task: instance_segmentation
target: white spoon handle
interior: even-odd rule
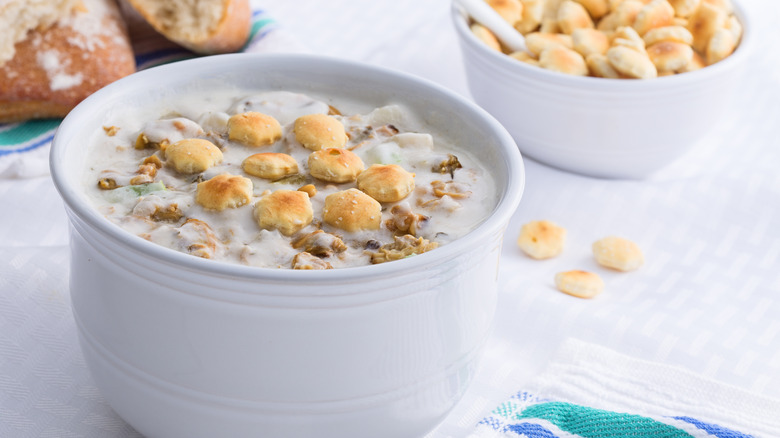
[[[455,0],[459,5],[464,8],[469,15],[477,22],[481,24],[493,32],[496,36],[505,46],[514,51],[521,51],[528,52],[523,35],[516,30],[483,0]]]

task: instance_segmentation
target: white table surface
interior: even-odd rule
[[[761,43],[754,53],[747,77],[725,123],[714,125],[707,141],[677,162],[645,181],[600,180],[566,173],[526,159],[527,185],[522,201],[507,230],[500,270],[500,294],[495,333],[490,340],[477,377],[460,404],[430,437],[464,437],[481,417],[539,372],[564,339],[574,337],[644,359],[680,366],[718,381],[780,399],[780,128],[780,4],[777,0],[743,0]],[[48,177],[0,181],[0,259],[0,435],[4,437],[134,437],[139,436],[109,409],[90,379],[78,347],[69,305],[67,222],[62,204]],[[266,0],[267,10],[311,52],[400,69],[433,80],[468,97],[468,90],[446,0],[332,0],[326,3],[313,0]],[[525,258],[514,243],[521,225],[533,219],[549,219],[569,229],[564,255],[546,262]],[[615,273],[599,268],[591,258],[590,243],[613,233],[635,240],[645,252],[647,264],[635,273]],[[555,291],[552,280],[556,272],[577,268],[599,272],[607,283],[605,293],[593,300],[579,300]]]

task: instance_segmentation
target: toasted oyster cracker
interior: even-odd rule
[[[621,78],[620,74],[612,67],[605,55],[594,53],[586,57],[586,63],[592,76],[604,78],[618,79]]]
[[[544,18],[539,28],[538,32],[546,34],[555,34],[561,32],[560,28],[558,25],[557,19],[549,18]]]
[[[615,28],[623,26],[633,26],[637,16],[645,5],[644,3],[638,0],[625,0],[620,3],[613,13],[616,17]]]
[[[677,72],[682,73],[689,72],[701,69],[706,67],[706,62],[702,56],[698,53],[694,51],[693,56],[690,62],[684,67]]]
[[[473,23],[470,27],[471,32],[481,41],[485,44],[490,48],[499,52],[502,52],[501,46],[498,40],[494,34],[489,30],[485,27],[477,23]]]
[[[592,248],[593,253],[596,260],[599,264],[605,267],[621,271],[630,271],[639,268],[644,262],[644,256],[638,245],[628,239],[612,236],[608,236],[593,243]]]
[[[316,151],[325,148],[342,148],[346,145],[347,139],[344,126],[339,120],[332,116],[318,113],[301,116],[294,121],[293,129],[296,140],[309,150]]]
[[[555,283],[558,290],[567,294],[580,298],[592,298],[603,292],[604,288],[604,282],[597,274],[590,272],[578,270],[573,270],[555,274]]]
[[[732,14],[727,20],[724,27],[733,33],[734,38],[737,43],[739,42],[742,36],[743,31],[743,27],[739,20]]]
[[[544,220],[527,222],[521,228],[520,234],[516,243],[522,251],[529,256],[535,259],[545,259],[554,257],[558,255],[563,251],[566,235],[566,229],[550,221]]]
[[[600,19],[596,24],[596,29],[603,32],[608,34],[614,31],[619,25],[619,18],[617,14],[613,13],[609,13]]]
[[[485,0],[485,2],[503,18],[507,22],[511,25],[514,25],[517,21],[522,20],[524,4],[519,0]]]
[[[706,2],[702,2],[695,12],[689,18],[689,30],[692,34],[694,39],[693,44],[693,48],[697,51],[704,53],[711,37],[717,30],[725,27],[728,17],[727,12],[716,6]]]
[[[408,196],[415,187],[414,178],[414,174],[410,173],[400,166],[395,164],[383,165],[379,164],[375,164],[359,174],[356,181],[358,189],[380,202],[396,202],[401,200]]]
[[[380,228],[381,224],[381,204],[370,196],[355,188],[333,193],[326,197],[323,212],[323,218],[324,222],[334,227],[350,232],[366,230],[376,230]]]
[[[560,6],[557,17],[557,22],[560,29],[564,34],[571,34],[575,28],[595,28],[594,23],[588,12],[583,5],[571,0],[565,0]]]
[[[178,172],[184,174],[192,174],[202,172],[219,163],[223,160],[223,155],[221,150],[215,145],[209,141],[204,139],[183,139],[165,148],[166,165],[172,167]]]
[[[560,46],[571,49],[573,45],[572,39],[570,35],[551,33],[534,32],[526,35],[526,45],[530,52],[538,57],[544,50],[556,46]]]
[[[543,18],[545,2],[544,0],[521,0],[523,5],[522,18],[514,24],[515,29],[525,35],[526,34],[536,30],[540,25]]]
[[[693,50],[689,45],[682,43],[670,41],[662,41],[652,45],[647,48],[647,54],[655,66],[658,71],[678,71],[685,67],[691,60],[693,56]]]
[[[231,116],[228,120],[228,139],[238,142],[248,146],[256,147],[267,146],[272,144],[281,139],[282,133],[282,129],[280,123],[272,116],[257,112],[247,112]]]
[[[575,29],[572,34],[573,49],[579,53],[584,57],[594,53],[605,54],[610,45],[609,38],[604,32],[594,29]]]
[[[364,169],[364,164],[358,155],[346,149],[340,148],[327,148],[315,151],[310,154],[308,158],[308,165],[310,174],[319,180],[336,183],[343,183],[355,181],[357,177]]]
[[[288,154],[271,152],[254,154],[246,158],[242,163],[242,168],[247,174],[265,179],[273,180],[277,180],[286,176],[293,175],[298,173],[298,164],[296,159]]]
[[[670,4],[673,8],[677,17],[681,17],[685,18],[690,16],[699,6],[702,0],[668,0]]]
[[[726,58],[735,50],[737,43],[733,33],[728,29],[723,28],[715,31],[710,39],[705,52],[707,65],[711,65],[720,61]]]
[[[633,25],[634,28],[641,36],[651,29],[672,25],[675,12],[672,6],[665,0],[654,0],[642,7],[637,15]]]
[[[641,53],[645,53],[645,44],[643,40],[633,28],[628,26],[622,26],[615,30],[612,36],[612,47],[621,46],[629,48]]]
[[[258,225],[262,229],[278,230],[282,235],[291,236],[310,224],[313,219],[313,209],[308,195],[302,191],[284,190],[277,190],[260,198],[254,209],[254,217]]]
[[[509,55],[512,58],[522,62],[536,66],[540,66],[538,60],[530,54],[524,51],[517,51],[519,52],[514,52]]]
[[[641,53],[633,49],[622,46],[615,46],[608,50],[606,56],[613,68],[621,74],[630,78],[647,79],[657,77],[657,69],[645,52]]]
[[[607,0],[574,0],[583,5],[593,19],[598,19],[607,14],[610,10],[609,4]]]
[[[588,69],[584,59],[580,54],[573,50],[560,46],[557,46],[544,50],[539,57],[539,66],[545,69],[578,76],[587,76]]]
[[[643,37],[646,46],[649,46],[658,42],[665,41],[679,42],[688,45],[692,45],[693,41],[693,37],[689,30],[682,26],[672,25],[674,26],[668,26],[652,29],[646,33]]]
[[[718,7],[722,9],[729,14],[733,12],[733,5],[731,1],[732,0],[702,0],[702,2],[711,4],[712,5]]]
[[[557,17],[560,6],[565,0],[545,0],[544,4],[544,8],[542,18],[543,20],[548,19],[557,20]]]
[[[247,204],[251,201],[253,186],[252,181],[248,178],[236,175],[226,174],[220,174],[206,181],[197,184],[196,189],[195,201],[205,208],[220,211],[230,208],[237,208]]]

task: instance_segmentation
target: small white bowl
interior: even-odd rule
[[[71,295],[82,351],[97,385],[115,411],[142,434],[157,437],[279,437],[340,436],[405,437],[422,436],[444,418],[468,387],[492,325],[496,302],[497,270],[503,231],[519,203],[525,182],[522,160],[513,139],[495,119],[471,102],[437,85],[407,75],[361,64],[300,55],[256,55],[240,54],[205,58],[176,63],[134,74],[95,93],[70,113],[58,130],[51,151],[52,179],[65,202],[71,226]],[[238,90],[286,90],[351,99],[376,106],[401,101],[425,117],[427,122],[467,144],[480,144],[479,158],[492,170],[500,200],[479,227],[458,240],[427,253],[381,265],[323,271],[273,270],[221,263],[184,254],[131,235],[97,213],[84,193],[84,172],[89,140],[110,116],[130,108],[155,106],[188,93],[201,93],[228,85]]]
[[[581,77],[550,71],[518,61],[489,48],[475,37],[469,28],[467,16],[454,2],[452,8],[452,17],[461,48],[469,89],[475,101],[500,121],[513,136],[524,155],[557,168],[596,177],[642,179],[681,157],[707,135],[725,114],[746,62],[752,38],[751,27],[739,5],[735,5],[735,12],[744,27],[744,35],[736,51],[723,61],[693,72],[647,80],[630,80]]]

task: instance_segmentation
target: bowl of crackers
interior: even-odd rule
[[[486,0],[492,9],[524,37],[527,50],[511,51],[486,27],[475,21],[455,3],[452,9],[452,17],[461,48],[469,89],[475,101],[500,121],[513,136],[524,155],[557,168],[593,177],[635,179],[646,178],[680,158],[702,141],[725,114],[745,67],[752,36],[744,11],[739,4],[725,0]]]

